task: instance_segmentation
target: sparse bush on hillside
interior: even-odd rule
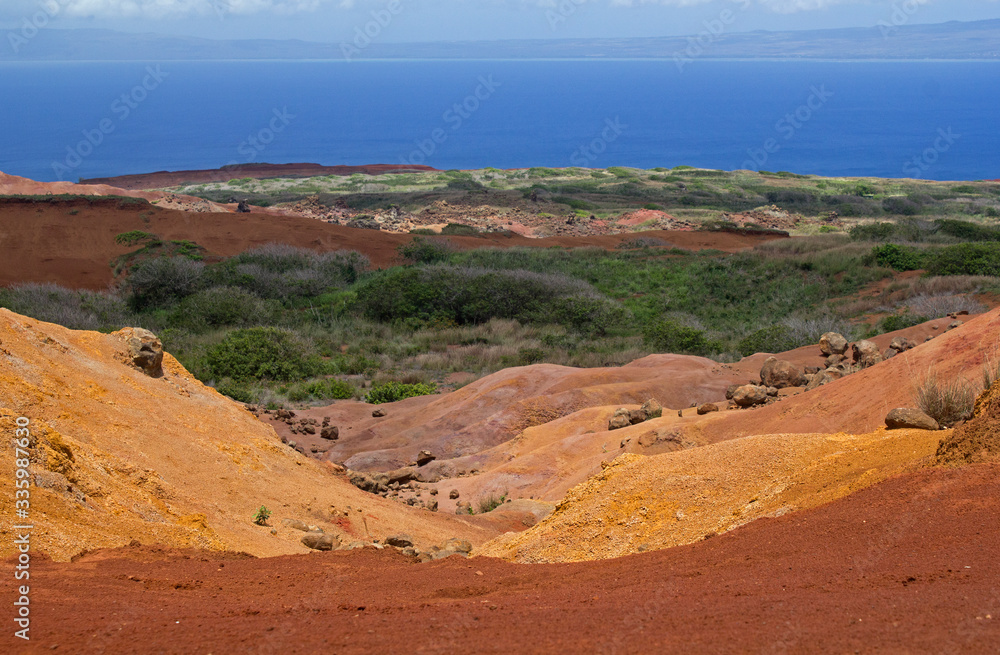
[[[959,379],[944,383],[938,381],[936,376],[933,372],[929,374],[915,391],[915,398],[917,405],[924,413],[933,418],[943,427],[951,427],[958,423],[971,417],[976,397],[976,393],[971,384],[965,380]]]
[[[273,301],[264,301],[252,293],[235,287],[212,287],[189,296],[180,302],[170,316],[169,323],[171,327],[183,327],[195,332],[201,332],[211,328],[231,326],[252,326],[270,322],[278,309]]]
[[[349,399],[357,397],[358,391],[356,387],[342,380],[331,378],[304,382],[292,386],[287,393],[288,399],[293,402],[299,402],[309,400],[328,400]]]
[[[883,333],[891,332],[904,329],[918,325],[927,321],[927,317],[907,312],[906,313],[887,316],[878,324]]]
[[[29,283],[0,290],[0,305],[14,312],[43,321],[54,323],[73,329],[114,331],[129,325],[139,325],[138,319],[129,310],[126,302],[116,294],[81,290],[72,290],[48,283],[39,284]]]
[[[583,331],[604,332],[619,320],[621,309],[598,293],[586,283],[563,275],[534,273],[522,270],[494,270],[436,265],[417,268],[399,268],[378,273],[358,286],[358,305],[369,318],[380,321],[394,321],[410,319],[426,322],[445,320],[461,325],[484,323],[493,318],[515,319],[523,323],[558,323]]]
[[[477,499],[476,504],[476,513],[481,514],[490,512],[500,507],[506,502],[507,496],[507,492],[492,491],[484,494]]]
[[[196,292],[201,286],[205,267],[203,263],[184,257],[165,257],[142,261],[132,268],[125,283],[129,304],[136,310],[142,310],[167,307],[181,299]]]
[[[395,381],[391,381],[382,384],[374,385],[366,395],[365,402],[372,404],[390,403],[412,397],[435,394],[437,390],[436,385],[419,383],[407,384]]]
[[[676,354],[707,355],[723,350],[722,345],[708,338],[704,332],[696,328],[683,325],[671,320],[664,320],[648,326],[644,333],[645,342],[659,352]]]
[[[406,262],[416,264],[433,264],[447,261],[458,249],[450,240],[443,238],[425,238],[417,236],[408,243],[400,245],[397,249],[399,256]]]
[[[794,349],[799,346],[793,338],[791,329],[784,325],[774,325],[755,332],[742,339],[737,346],[738,352],[745,357],[758,353],[779,353]]]
[[[205,362],[209,374],[216,379],[229,378],[239,383],[254,380],[292,381],[305,379],[321,373],[323,367],[320,359],[309,352],[307,346],[300,338],[290,331],[271,327],[256,327],[232,331],[222,341],[207,352]]]
[[[311,250],[279,244],[270,244],[242,253],[208,269],[206,277],[213,285],[238,287],[251,291],[261,298],[284,300],[299,297],[314,297],[330,291],[341,289],[357,281],[369,267],[369,260],[358,252],[345,250],[323,253],[317,253]]]

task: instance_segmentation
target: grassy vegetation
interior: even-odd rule
[[[520,201],[535,193],[547,209],[603,212],[654,204],[670,211],[703,212],[715,229],[733,229],[719,217],[719,210],[745,209],[776,201],[785,209],[871,216],[846,230],[827,223],[813,236],[771,241],[738,255],[679,250],[659,238],[635,237],[614,250],[539,248],[458,250],[447,237],[473,234],[468,226],[449,226],[441,236],[416,236],[398,250],[404,266],[376,271],[356,252],[317,253],[285,246],[264,246],[221,261],[209,260],[195,243],[164,240],[138,230],[117,235],[116,241],[137,249],[114,263],[120,284],[112,293],[76,292],[45,284],[0,290],[0,304],[15,311],[76,328],[112,330],[131,324],[149,328],[200,379],[238,400],[271,404],[321,402],[344,397],[384,403],[449,387],[454,373],[467,380],[507,367],[544,362],[575,366],[617,366],[655,352],[691,353],[728,361],[757,352],[778,352],[817,342],[822,333],[833,330],[854,337],[895,330],[954,311],[980,309],[973,294],[999,291],[1000,231],[988,218],[988,210],[1000,206],[1000,186],[994,183],[946,184],[885,180],[833,180],[783,173],[725,172],[679,167],[652,171],[624,168],[594,171],[576,169],[484,170],[300,180],[239,180],[176,190],[209,196],[240,191],[276,200],[318,193],[362,206],[424,206],[442,197],[488,192]],[[898,271],[918,269],[928,274],[890,281]]]

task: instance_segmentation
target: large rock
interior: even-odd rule
[[[622,408],[618,408],[609,421],[608,430],[611,431],[627,427],[632,424],[631,419],[631,413],[628,409]]]
[[[870,341],[863,340],[854,344],[853,348],[854,362],[862,368],[867,368],[875,365],[883,361],[883,357],[877,345]]]
[[[697,408],[697,414],[701,416],[720,411],[718,406],[713,403],[707,403],[702,405]]]
[[[329,440],[337,440],[339,437],[339,428],[336,426],[330,426],[328,425],[321,428],[321,432],[320,435],[322,439]]]
[[[908,429],[939,430],[940,427],[937,421],[920,410],[911,408],[898,408],[890,411],[885,419],[886,426],[890,429]]]
[[[163,346],[159,338],[151,332],[142,328],[126,328],[118,333],[125,341],[131,363],[141,369],[148,375],[152,377],[162,377]]]
[[[662,416],[663,407],[657,400],[650,398],[641,406],[641,410],[646,412],[647,418],[648,420],[659,418]]]
[[[906,352],[916,347],[917,344],[913,341],[905,337],[896,336],[891,342],[889,348],[896,351],[896,353]]]
[[[417,466],[424,466],[437,458],[429,450],[421,450],[418,454],[416,460]]]
[[[735,392],[732,399],[737,406],[745,408],[763,404],[767,402],[768,398],[767,388],[755,385],[745,385],[738,388]]]
[[[311,549],[323,551],[328,551],[332,550],[340,545],[340,541],[338,537],[334,535],[317,531],[307,533],[301,538],[301,543]]]
[[[761,385],[779,389],[805,386],[806,382],[803,369],[787,360],[780,360],[775,357],[769,357],[765,362],[760,372]]]
[[[386,545],[402,548],[413,547],[413,538],[407,534],[400,534],[398,535],[393,535],[388,537],[383,541]]]
[[[822,335],[819,343],[822,354],[827,355],[840,355],[845,353],[848,348],[848,342],[844,336],[835,332],[829,332]]]
[[[810,391],[830,383],[845,376],[840,370],[833,368],[822,371],[815,375],[811,381],[806,385],[806,391]]]

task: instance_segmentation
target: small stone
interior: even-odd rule
[[[706,415],[710,413],[719,412],[719,408],[716,404],[712,403],[707,403],[698,407],[697,412],[698,415]]]
[[[453,500],[457,499],[461,496],[460,495],[459,491],[456,489],[452,489],[449,493],[449,498]]]
[[[372,417],[377,418],[385,417],[386,416],[386,412],[382,409],[378,408],[372,411]]]
[[[407,534],[399,534],[387,537],[384,541],[385,544],[400,548],[408,548],[413,546],[413,541],[411,536]]]
[[[415,463],[418,466],[423,466],[427,464],[436,459],[436,456],[427,450],[421,450],[418,455]]]
[[[312,531],[304,535],[301,540],[301,543],[309,548],[322,551],[328,551],[340,545],[339,539],[334,535],[324,533],[320,531]]]

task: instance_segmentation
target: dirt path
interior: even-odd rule
[[[931,469],[903,476],[820,508],[754,523],[727,534],[685,547],[600,562],[557,565],[516,565],[486,558],[456,559],[413,565],[401,556],[372,550],[258,559],[133,547],[89,554],[70,564],[32,561],[32,641],[9,651],[10,633],[0,638],[3,652],[58,653],[527,653],[875,653],[995,653],[1000,642],[1000,529],[1000,464],[986,464],[957,469]]]

